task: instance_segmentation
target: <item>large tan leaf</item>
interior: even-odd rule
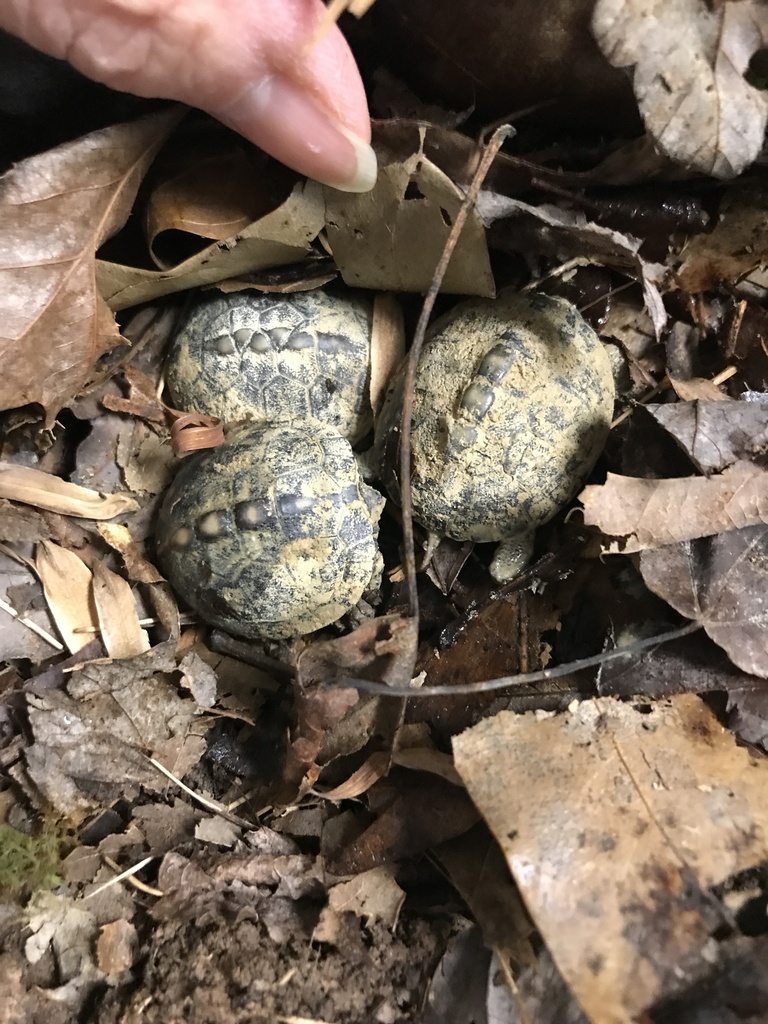
[[[756,159],[762,146],[768,114],[767,94],[751,86],[743,76],[754,53],[764,47],[768,38],[768,10],[762,0],[745,0],[714,4],[701,0],[598,0],[594,11],[592,29],[599,45],[614,67],[634,67],[633,87],[648,131],[661,152],[695,171],[720,177],[735,176]]]
[[[50,426],[57,412],[83,388],[98,357],[120,340],[111,312],[97,291],[95,276],[95,253],[99,246],[122,226],[130,213],[139,184],[159,147],[181,116],[180,109],[176,108],[138,121],[110,127],[19,163],[0,180],[0,352],[4,369],[0,383],[0,410],[40,402]]]
[[[639,1020],[652,1003],[676,992],[684,978],[695,978],[711,964],[713,933],[731,915],[719,900],[717,888],[730,877],[763,863],[768,855],[768,765],[740,746],[699,698],[686,694],[648,706],[607,699],[585,701],[556,716],[518,715],[504,711],[453,739],[455,763],[468,791],[500,845],[530,913],[570,989],[592,1024],[621,1024]]]
[[[749,526],[768,523],[768,470],[741,459],[719,474],[708,477],[688,477],[665,480],[626,477],[609,473],[605,484],[586,486],[578,497],[584,505],[584,520],[587,525],[598,526],[608,537],[625,538],[619,542],[610,542],[606,548],[610,552],[629,553],[695,539]]]
[[[419,127],[418,132],[403,138],[380,136],[376,141],[379,175],[374,189],[366,193],[344,193],[331,188],[325,188],[327,238],[343,279],[347,285],[394,291],[423,292],[428,289],[464,194],[444,171],[425,154],[427,127]],[[473,209],[467,219],[447,268],[442,289],[447,293],[490,296],[495,292],[484,226],[478,212]]]

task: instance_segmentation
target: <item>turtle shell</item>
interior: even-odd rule
[[[355,606],[365,590],[377,585],[383,562],[376,543],[384,497],[363,482],[351,444],[332,427],[311,421],[297,424],[248,424],[232,430],[220,446],[186,463],[173,481],[161,508],[156,537],[159,562],[174,588],[207,622],[244,637],[286,638],[315,630],[334,622]]]
[[[458,540],[497,541],[521,535],[549,520],[573,497],[604,446],[612,418],[614,390],[610,359],[599,339],[573,305],[559,298],[506,291],[496,300],[463,301],[429,329],[417,371],[411,428],[413,517],[429,530]],[[376,429],[375,453],[385,485],[393,499],[398,501],[399,431],[405,370],[403,363],[391,384]]]
[[[166,380],[174,406],[185,411],[194,410],[229,421],[249,419],[261,422],[292,422],[313,417],[333,426],[354,443],[370,430],[372,418],[369,396],[369,378],[372,305],[368,299],[356,293],[331,293],[320,290],[283,295],[263,294],[248,291],[202,298],[190,311],[171,345],[166,364]]]

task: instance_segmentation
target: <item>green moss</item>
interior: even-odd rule
[[[41,889],[49,889],[60,883],[61,853],[63,835],[58,823],[44,822],[37,835],[31,836],[21,832],[6,824],[0,824],[0,891],[16,893],[23,889],[30,891]]]

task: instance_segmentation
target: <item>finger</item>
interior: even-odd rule
[[[83,73],[110,86],[140,95],[174,99],[205,109],[296,170],[334,186],[353,191],[365,191],[375,183],[375,158],[369,145],[370,124],[362,82],[351,53],[340,31],[335,26],[313,46],[309,46],[325,8],[319,0],[6,0],[0,7],[0,23],[43,51],[68,60]]]

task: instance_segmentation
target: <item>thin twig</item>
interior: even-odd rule
[[[672,381],[668,375],[665,375],[660,382],[621,414],[615,418],[611,424],[611,429],[613,429],[627,419],[634,411],[637,407],[647,404],[653,398],[663,391],[672,387]],[[709,381],[714,385],[718,386],[728,380],[738,372],[736,366],[728,366]]]
[[[126,879],[134,888],[148,895],[154,896],[159,898],[163,896],[164,892],[143,882],[136,877],[133,873]],[[106,864],[114,870],[120,872],[119,864],[106,854],[102,853],[102,856]],[[146,866],[147,860],[152,858],[148,858],[140,863],[139,867]],[[132,871],[135,872],[138,869],[133,867]]]
[[[416,578],[416,565],[410,475],[411,447],[410,436],[414,388],[418,364],[428,323],[451,257],[470,211],[475,204],[479,190],[501,146],[512,130],[511,126],[505,125],[495,131],[490,139],[453,223],[423,303],[408,360],[403,389],[403,403],[400,428],[400,451],[399,482],[403,525],[404,559],[408,584],[409,610],[411,618],[418,618],[419,611]]]
[[[529,1014],[521,993],[518,987],[511,968],[503,951],[500,947],[494,947],[493,952],[494,956],[504,978],[506,984],[515,1003],[520,1024],[534,1024]]]
[[[92,898],[111,887],[125,880],[132,880],[132,876],[142,869],[155,859],[157,855],[151,855],[125,870],[101,885],[91,892],[87,894],[86,899]],[[153,890],[151,894],[161,896],[164,894],[158,890]]]
[[[191,797],[208,809],[239,827],[251,829],[253,825],[231,813],[222,805],[215,801],[211,800],[196,792],[186,785],[167,768],[154,758],[148,757],[150,763]]]
[[[56,649],[60,651],[64,651],[64,645],[41,627],[26,617],[21,615],[9,604],[4,600],[0,598],[0,608],[13,617],[21,624],[27,627]]]
[[[389,686],[384,683],[350,677],[346,677],[333,684],[332,688],[354,688],[362,692],[370,692],[385,696],[401,697],[406,696],[410,698],[459,695],[473,695],[553,680],[624,658],[633,657],[644,650],[687,636],[702,628],[702,623],[695,621],[674,630],[638,641],[630,645],[550,668],[468,684],[412,687],[406,686]]]

